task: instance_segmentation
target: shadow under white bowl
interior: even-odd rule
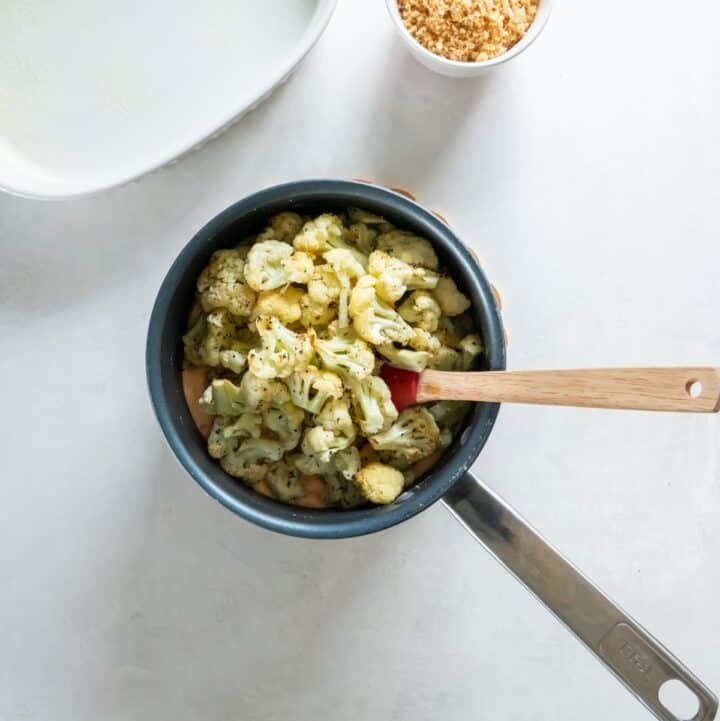
[[[54,3],[41,0],[5,3],[0,33],[0,189],[23,196],[57,198],[85,194],[128,182],[163,166],[217,134],[266,97],[286,79],[322,34],[336,5],[336,0],[233,0],[159,0],[151,3],[135,1],[105,4],[87,0]]]
[[[486,61],[476,62],[464,62],[447,59],[428,50],[417,41],[410,33],[406,27],[399,12],[397,0],[386,0],[388,11],[395,27],[399,35],[410,52],[418,61],[431,70],[443,75],[459,78],[467,78],[480,76],[507,62],[521,53],[529,47],[539,35],[544,27],[550,15],[554,0],[539,0],[535,18],[525,34],[517,43],[506,52],[499,56]]]

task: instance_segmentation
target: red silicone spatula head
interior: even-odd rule
[[[399,412],[409,406],[416,404],[416,399],[419,377],[419,373],[412,371],[398,368],[384,364],[380,371],[380,376],[386,383],[390,390],[393,403]]]

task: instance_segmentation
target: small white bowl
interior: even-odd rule
[[[459,78],[477,77],[486,73],[517,56],[532,44],[542,31],[550,15],[554,0],[539,0],[536,16],[524,36],[511,48],[506,52],[499,56],[486,61],[474,62],[465,62],[451,60],[438,55],[426,49],[411,35],[404,23],[399,12],[397,0],[386,0],[387,7],[391,18],[401,38],[411,53],[418,61],[431,70],[443,75]]]

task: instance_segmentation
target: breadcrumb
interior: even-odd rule
[[[534,19],[539,0],[398,0],[398,7],[404,23],[412,36],[430,52],[455,61],[470,62],[486,61],[505,53],[522,38]]]

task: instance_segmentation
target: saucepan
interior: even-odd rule
[[[473,313],[485,343],[484,370],[504,370],[507,362],[502,317],[491,285],[471,252],[440,217],[402,194],[369,183],[339,180],[305,180],[271,187],[233,204],[203,227],[179,254],[161,285],[150,320],[146,354],[148,384],[154,410],[171,449],[187,472],[214,498],[241,517],[267,529],[289,535],[320,539],[334,539],[376,532],[402,522],[441,500],[462,525],[572,632],[659,720],[679,721],[679,717],[660,701],[664,685],[681,684],[696,700],[697,710],[692,721],[710,721],[717,712],[717,698],[695,675],[536,532],[529,523],[470,470],[492,432],[500,405],[477,402],[468,416],[464,428],[439,462],[390,505],[338,511],[295,507],[264,497],[225,473],[207,453],[205,440],[196,428],[185,400],[181,376],[183,357],[181,338],[194,297],[195,280],[215,250],[237,244],[238,239],[258,231],[270,215],[285,210],[313,213],[359,207],[381,215],[400,228],[413,231],[431,240],[443,265],[472,302]]]

